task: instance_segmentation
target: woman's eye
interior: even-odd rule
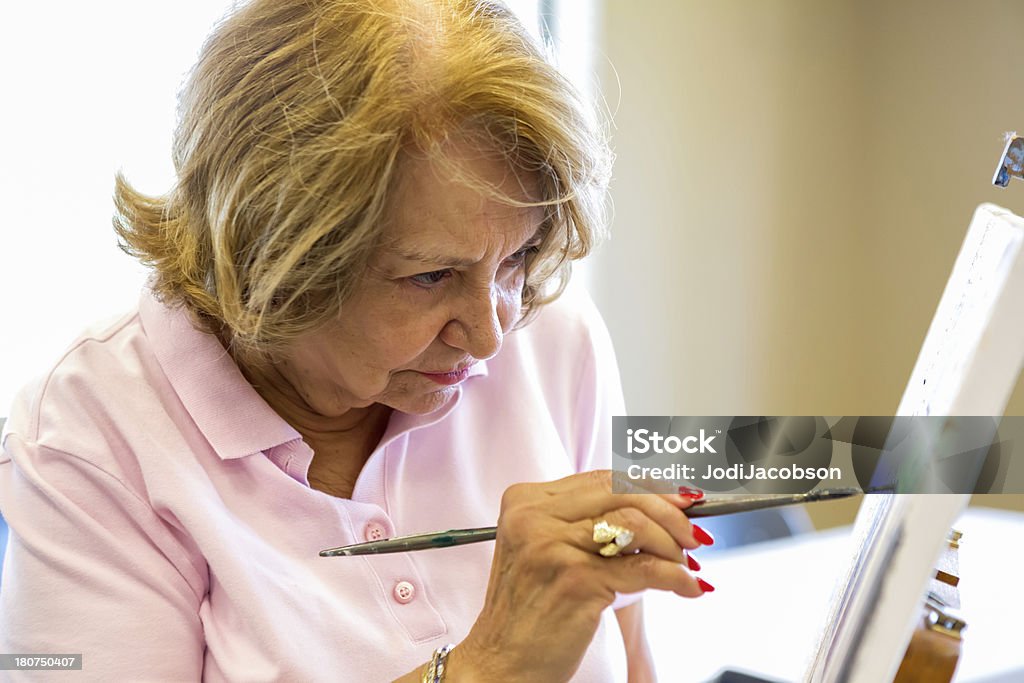
[[[412,276],[409,279],[418,285],[429,286],[437,284],[450,274],[450,270],[444,269],[420,274]]]
[[[517,265],[523,263],[528,256],[538,251],[538,246],[530,246],[528,247],[524,247],[514,253],[506,259],[506,263],[510,265]]]

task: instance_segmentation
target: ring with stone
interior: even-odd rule
[[[634,539],[634,533],[626,528],[611,524],[604,520],[600,520],[593,525],[593,539],[595,543],[604,544],[599,550],[599,554],[605,557],[612,557],[620,554]]]

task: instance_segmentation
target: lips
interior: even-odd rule
[[[468,377],[473,364],[471,363],[459,368],[451,371],[431,372],[421,372],[420,374],[437,383],[443,385],[452,385],[460,383]]]

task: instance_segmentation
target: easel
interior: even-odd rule
[[[963,493],[944,496],[919,496],[927,502],[913,501],[914,496],[869,496],[862,505],[854,531],[860,542],[835,603],[807,678],[824,683],[874,683],[885,680],[914,681],[950,681],[956,666],[963,621],[955,611],[959,605],[956,554],[958,546],[941,549],[941,538],[966,506],[969,496]],[[1024,220],[999,207],[985,203],[977,208],[896,415],[966,415],[1001,416],[1024,363]],[[924,586],[921,581],[932,558],[940,558],[937,577]],[[934,598],[920,607],[919,594]]]
[[[935,576],[929,581],[928,594],[922,609],[922,614],[893,683],[946,683],[952,680],[961,653],[962,634],[967,624],[960,614],[959,577],[959,562],[958,553],[961,536],[959,531],[953,530],[936,568]]]

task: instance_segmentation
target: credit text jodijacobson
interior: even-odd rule
[[[703,475],[697,476],[697,467],[692,465],[673,464],[666,467],[644,467],[634,464],[627,467],[627,477],[636,480],[686,480],[691,481],[704,480],[729,481],[796,479],[825,480],[842,480],[842,470],[837,467],[801,467],[794,465],[779,467],[767,467],[756,465],[736,463],[727,467],[714,467],[708,464]]]

